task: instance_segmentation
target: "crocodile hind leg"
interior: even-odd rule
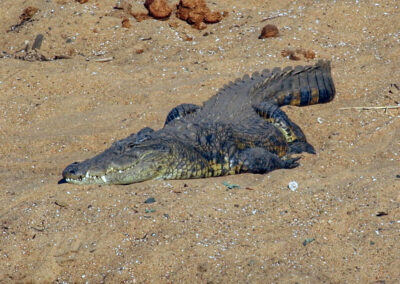
[[[201,109],[201,107],[194,104],[182,104],[180,105],[179,105],[174,108],[168,113],[164,126],[177,119],[183,118],[184,117],[189,114],[193,113]]]
[[[276,155],[270,152],[263,148],[257,147],[253,148],[249,148],[241,152],[238,157],[239,172],[256,173],[261,174],[269,172],[276,169],[280,169],[284,168],[288,169],[297,167],[299,165],[297,161],[301,158],[300,157],[294,158],[282,159]]]
[[[305,152],[315,154],[313,146],[306,142],[306,138],[303,132],[298,125],[291,121],[284,111],[283,111],[275,104],[268,102],[264,101],[257,105],[252,106],[256,112],[267,121],[271,123],[278,129],[283,133],[289,146],[289,153],[298,153]]]

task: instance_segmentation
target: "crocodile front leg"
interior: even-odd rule
[[[300,164],[297,162],[301,157],[294,158],[290,158],[285,160],[270,152],[269,152],[263,148],[257,147],[253,148],[249,148],[241,152],[238,157],[237,163],[237,167],[240,168],[239,173],[252,173],[263,174],[272,171],[272,170],[285,168],[288,169],[297,167]]]

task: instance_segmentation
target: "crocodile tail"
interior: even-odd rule
[[[257,95],[261,93],[261,95],[265,101],[269,101],[279,106],[287,105],[304,106],[321,103],[325,103],[331,101],[335,95],[335,89],[331,74],[330,62],[321,60],[315,66],[298,66],[292,69],[284,69],[283,71],[274,73],[268,78],[253,87],[251,91],[252,95]]]

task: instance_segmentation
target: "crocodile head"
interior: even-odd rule
[[[152,179],[162,179],[166,170],[171,168],[170,162],[175,160],[173,157],[175,150],[173,144],[161,138],[152,139],[144,138],[142,134],[138,140],[138,135],[134,134],[126,138],[116,142],[108,149],[102,153],[90,159],[80,162],[73,163],[66,167],[62,174],[66,182],[77,184],[127,184],[139,182]]]

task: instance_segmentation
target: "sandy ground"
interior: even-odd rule
[[[222,21],[199,31],[173,16],[167,21],[149,20],[138,22],[129,15],[130,28],[122,28],[123,11],[113,11],[116,0],[92,1],[82,4],[71,0],[25,1],[2,0],[0,4],[0,108],[0,215],[1,228],[0,249],[0,283],[37,283],[55,282],[72,283],[229,283],[396,283],[400,277],[400,109],[341,110],[353,106],[398,106],[400,100],[400,32],[400,4],[394,0],[370,1],[206,1],[211,10],[230,13]],[[169,110],[176,105],[185,102],[200,104],[214,94],[224,84],[242,75],[278,66],[313,64],[319,59],[331,59],[337,95],[332,103],[301,108],[285,107],[285,111],[303,130],[317,151],[316,155],[302,154],[301,164],[297,169],[275,171],[265,175],[247,174],[217,178],[176,181],[151,181],[125,186],[109,186],[57,184],[63,170],[69,163],[92,157],[116,141],[146,126],[160,129]],[[45,36],[39,53],[48,58],[70,57],[51,61],[27,61],[26,53],[18,51],[31,46],[39,33]],[[316,59],[293,61],[280,55],[287,48],[294,50],[301,48],[315,52]],[[21,13],[28,5],[39,9],[30,21],[13,31],[5,32],[18,23]],[[280,29],[280,37],[257,39],[264,24],[274,24]],[[143,11],[143,1],[131,1],[135,10]],[[287,186],[292,180],[298,183],[298,189],[292,192]],[[228,189],[223,182],[238,184],[240,188]],[[156,199],[156,203],[144,203],[150,196]],[[112,57],[112,61],[102,62],[98,60]],[[167,1],[172,7],[178,1]]]

